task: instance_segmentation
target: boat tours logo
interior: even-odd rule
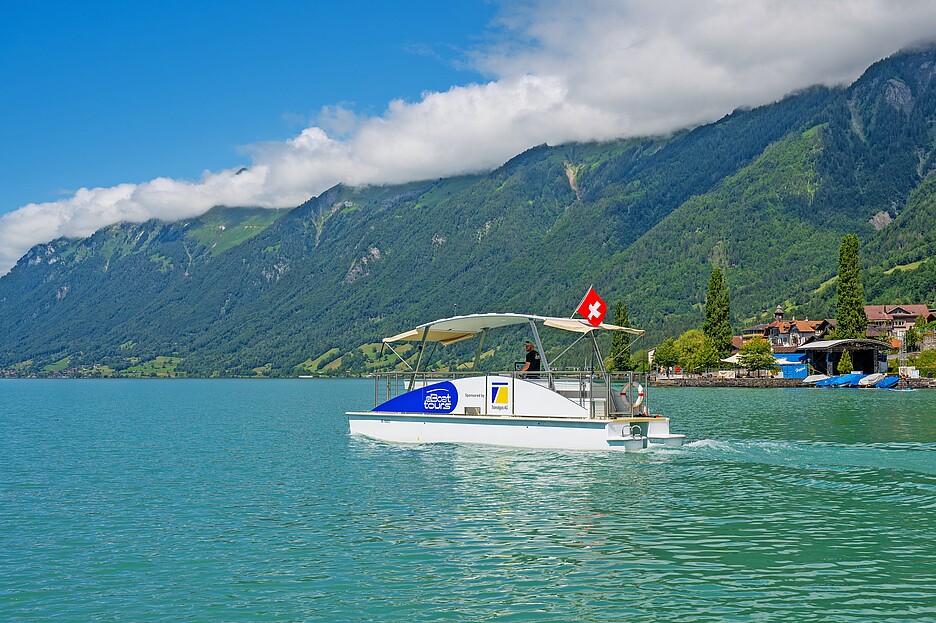
[[[374,408],[375,412],[408,413],[435,413],[439,414],[452,413],[458,404],[458,390],[451,382],[445,381],[407,392],[392,398]]]
[[[431,412],[435,411],[442,412],[451,412],[453,405],[452,395],[447,388],[441,387],[442,388],[427,389],[425,395],[423,406],[427,412]]]
[[[509,386],[508,382],[494,381],[491,384],[491,410],[504,411],[509,410]]]

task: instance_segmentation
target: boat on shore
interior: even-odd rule
[[[486,313],[439,319],[383,340],[384,345],[397,354],[392,347],[400,342],[418,342],[416,366],[409,370],[375,374],[375,405],[370,411],[348,412],[350,433],[385,441],[403,443],[472,443],[515,447],[587,450],[640,450],[652,443],[680,446],[686,436],[669,432],[669,418],[650,412],[647,376],[634,374],[614,375],[605,370],[595,333],[622,331],[638,336],[644,331],[604,323],[594,326],[584,320],[509,313]],[[538,372],[524,373],[518,370],[480,371],[484,341],[489,331],[528,325],[542,366]],[[436,348],[472,339],[478,340],[474,359],[463,372],[429,372],[429,364]],[[561,369],[555,364],[573,345],[584,340],[591,345],[596,365],[589,369]],[[546,360],[539,329],[546,327],[568,333],[575,341],[552,361]]]
[[[815,375],[803,380],[803,385],[811,384],[817,387],[848,388],[857,388],[868,389],[872,388],[885,389],[891,388],[899,382],[900,377],[895,375],[888,375],[881,373],[868,374],[870,375],[858,374],[850,374],[833,376]]]
[[[884,379],[886,375],[882,373],[874,373],[865,376],[858,381],[856,385],[862,388],[872,388],[878,383]]]
[[[876,388],[884,389],[888,389],[893,388],[899,383],[900,379],[899,375],[890,375],[886,376],[875,385]]]

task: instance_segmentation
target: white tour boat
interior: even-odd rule
[[[419,343],[416,367],[408,371],[376,374],[375,407],[368,411],[348,413],[351,433],[390,442],[411,443],[455,442],[534,448],[605,450],[639,450],[653,443],[681,446],[685,435],[669,433],[669,418],[650,413],[646,392],[647,378],[632,374],[616,376],[605,372],[595,333],[599,331],[621,331],[640,336],[644,331],[602,323],[595,327],[584,320],[509,313],[485,313],[441,319],[382,340],[394,353],[393,344],[406,341]],[[478,371],[487,331],[518,325],[528,325],[543,367],[536,373]],[[579,335],[572,345],[586,339],[590,342],[597,370],[561,370],[546,359],[540,336],[540,325]],[[478,340],[473,363],[466,371],[442,373],[426,371],[435,348],[474,338]],[[556,359],[568,352],[571,344]]]

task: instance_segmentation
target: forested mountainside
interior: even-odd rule
[[[877,63],[848,88],[811,88],[764,107],[737,111],[716,122],[671,136],[532,148],[491,173],[391,186],[355,188],[340,185],[294,209],[217,208],[199,218],[172,223],[117,224],[81,240],[58,240],[32,248],[0,283],[0,368],[25,373],[97,365],[106,372],[291,375],[325,371],[362,371],[378,364],[374,344],[379,338],[441,316],[492,310],[569,315],[590,283],[608,300],[627,303],[632,324],[649,330],[643,346],[701,324],[706,285],[713,266],[725,272],[736,332],[779,304],[796,316],[832,316],[838,245],[845,233],[859,234],[868,303],[936,303],[936,161],[936,48],[903,53]]]

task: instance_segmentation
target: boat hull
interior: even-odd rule
[[[661,443],[672,446],[681,445],[685,436],[669,434],[668,418],[619,418],[615,419],[555,418],[512,416],[435,415],[377,412],[348,413],[351,433],[379,440],[400,443],[467,443],[529,448],[636,451],[645,448],[650,443]]]

